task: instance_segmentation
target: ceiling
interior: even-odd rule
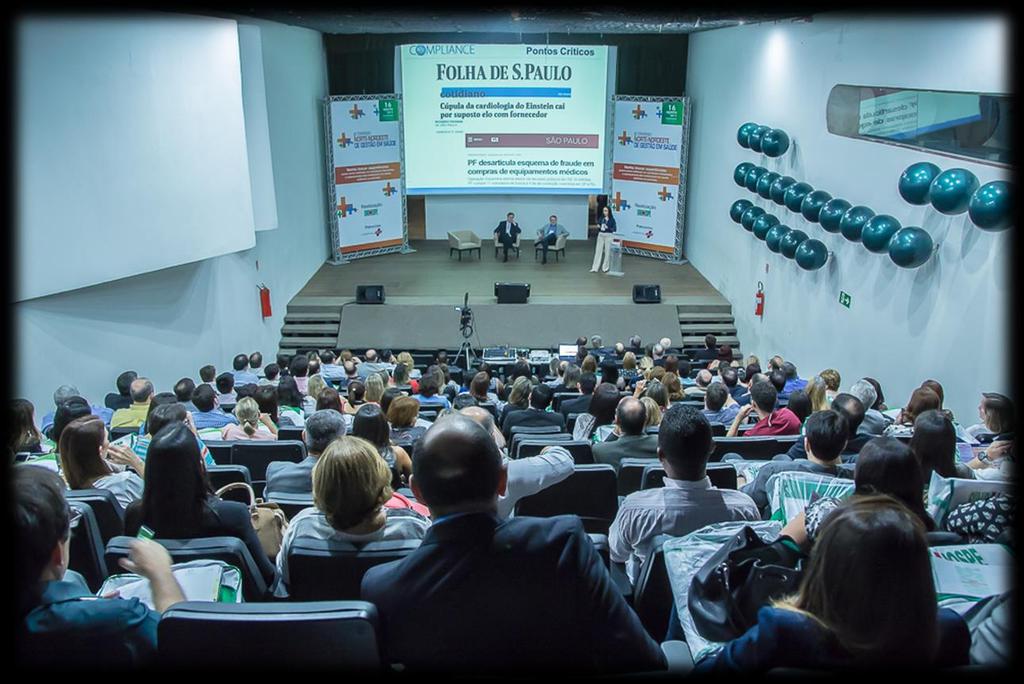
[[[717,11],[633,12],[604,8],[570,11],[564,8],[482,9],[476,12],[462,12],[443,9],[384,11],[297,9],[280,10],[263,8],[248,10],[236,8],[236,13],[312,29],[329,34],[443,33],[521,33],[596,34],[687,33],[741,24],[794,18],[793,14],[742,13]]]

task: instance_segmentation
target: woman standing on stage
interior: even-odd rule
[[[611,246],[613,237],[616,230],[616,223],[609,205],[605,205],[602,209],[602,214],[599,219],[599,233],[597,237],[597,241],[595,255],[591,270],[592,273],[597,273],[599,266],[603,272],[607,273],[611,264]]]

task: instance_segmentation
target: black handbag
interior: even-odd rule
[[[697,631],[709,641],[724,642],[739,637],[757,623],[757,611],[774,599],[795,592],[800,584],[805,556],[786,536],[771,543],[765,543],[751,527],[745,526],[736,536],[721,547],[692,578],[688,598],[688,608]]]

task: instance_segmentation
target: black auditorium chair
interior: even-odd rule
[[[204,443],[208,449],[215,463],[219,465],[226,465],[231,463],[231,450],[233,443],[232,441],[212,440],[204,440]]]
[[[78,501],[89,504],[99,529],[102,547],[112,538],[124,534],[124,520],[125,512],[112,491],[104,489],[82,489],[78,490],[70,490],[65,493],[68,502]]]
[[[559,412],[563,401],[578,398],[583,395],[579,392],[560,392],[552,395],[552,401],[551,405],[554,412]]]
[[[432,422],[436,419],[438,415],[438,411],[434,410],[423,410],[421,409],[417,415],[425,420]]]
[[[623,497],[642,489],[643,479],[645,470],[649,465],[658,463],[657,459],[647,458],[643,458],[627,457],[620,460],[617,482],[618,485],[617,490],[618,495]]]
[[[652,541],[650,554],[641,565],[640,570],[635,582],[632,605],[634,610],[651,637],[660,642],[664,640],[674,605],[673,595],[665,562],[663,547],[664,542],[671,538],[667,535],[659,535]]]
[[[571,453],[575,464],[594,464],[594,459],[591,444],[588,440],[561,440],[554,442],[537,439],[528,439],[519,443],[518,454],[517,458],[525,458],[538,455],[547,445],[556,444],[566,449]]]
[[[714,487],[721,489],[737,489],[738,474],[734,465],[727,462],[707,464],[706,473]],[[656,488],[664,486],[663,479],[666,474],[660,462],[655,460],[653,463],[649,463],[645,468],[642,477],[641,489],[647,489]]]
[[[573,433],[576,421],[581,414],[579,413],[568,413],[566,421],[566,432],[571,435]]]
[[[110,431],[109,441],[115,441],[127,435],[133,434],[137,434],[139,429],[138,427],[121,427],[117,428],[111,428]]]
[[[306,456],[304,443],[300,441],[251,441],[243,440],[232,443],[230,463],[234,465],[245,465],[249,470],[254,491],[257,497],[261,497],[265,486],[267,465],[271,462],[278,461],[286,461],[297,463],[303,460]]]
[[[542,451],[544,447],[552,445],[564,445],[573,441],[571,435],[564,433],[559,434],[539,435],[531,435],[513,439],[511,453],[513,459],[523,458],[537,455]]]
[[[359,598],[361,581],[366,571],[375,566],[407,557],[420,546],[420,540],[375,541],[357,545],[347,541],[302,539],[294,542],[288,549],[288,593],[293,601],[354,600]]]
[[[90,504],[82,500],[69,500],[69,505],[74,511],[82,515],[71,530],[71,538],[68,550],[69,555],[68,568],[81,574],[90,590],[94,592],[98,591],[109,574],[104,556],[104,546],[96,517]]]
[[[279,493],[264,491],[263,500],[277,504],[289,520],[306,508],[314,507],[313,494]]]
[[[240,569],[242,576],[242,596],[245,601],[261,601],[267,596],[268,588],[259,569],[243,541],[236,537],[221,536],[189,539],[154,539],[167,549],[174,563],[182,563],[197,560],[221,560]],[[118,560],[128,556],[130,544],[135,537],[118,536],[108,542],[105,552],[106,567],[119,568]]]
[[[220,670],[258,665],[262,668],[298,667],[303,668],[334,668],[341,671],[382,671],[382,661],[377,610],[373,604],[361,601],[337,601],[233,604],[187,601],[176,604],[163,613],[158,628],[158,648],[161,665],[178,667],[187,662],[189,666]]]
[[[207,466],[207,471],[211,486],[215,492],[230,483],[242,482],[252,485],[249,469],[243,465],[228,465]],[[248,493],[241,489],[235,489],[225,493],[222,498],[243,503],[249,506],[250,502]]]
[[[723,455],[731,452],[739,454],[744,460],[770,460],[777,454],[786,453],[799,437],[799,435],[792,436],[714,437],[714,450],[709,461],[721,461]]]
[[[277,436],[278,440],[288,441],[293,440],[298,441],[302,441],[303,428],[287,426],[279,427]]]
[[[542,491],[519,500],[515,508],[515,515],[545,517],[566,514],[574,514],[580,517],[587,532],[602,534],[607,534],[618,508],[617,485],[614,468],[607,464],[587,464],[574,466],[574,473],[564,480],[548,487]]]

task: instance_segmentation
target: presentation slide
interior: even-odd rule
[[[403,131],[408,194],[512,193],[575,194],[601,194],[605,170],[608,63],[608,46],[431,44],[400,45],[401,81],[405,111]]]

